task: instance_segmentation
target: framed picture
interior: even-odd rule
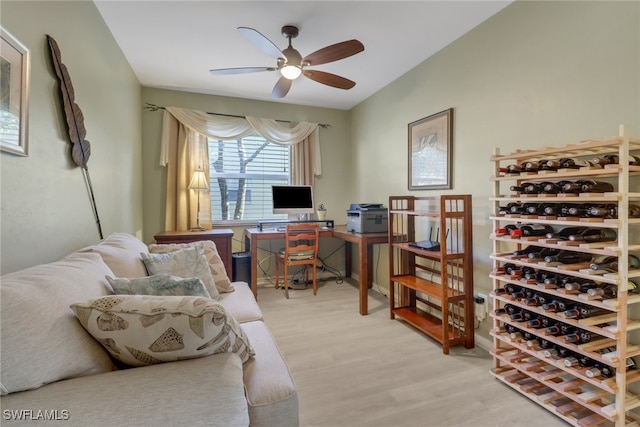
[[[30,54],[29,50],[3,28],[0,27],[0,150],[27,157],[28,151],[28,110],[29,88]]]
[[[452,159],[453,109],[449,109],[408,124],[408,137],[409,151],[408,160],[409,166],[408,170],[409,190],[448,189],[452,188]]]

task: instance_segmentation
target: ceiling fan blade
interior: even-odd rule
[[[355,82],[340,76],[333,74],[321,71],[313,70],[303,70],[303,74],[307,77],[319,83],[345,90],[350,89],[355,86]]]
[[[323,64],[343,59],[358,53],[364,51],[364,46],[360,41],[353,39],[325,47],[314,52],[304,58],[303,61],[308,63],[312,66]]]
[[[273,98],[282,98],[286,96],[290,89],[293,81],[284,77],[281,77],[273,88],[272,95]]]
[[[274,67],[242,67],[238,68],[233,68],[213,69],[209,72],[214,75],[222,75],[241,74],[258,72],[267,71],[274,71],[278,69]]]
[[[250,41],[263,52],[268,55],[276,59],[282,57],[283,55],[280,49],[272,42],[265,36],[256,30],[251,28],[245,27],[238,27],[238,29],[242,35],[246,37]]]

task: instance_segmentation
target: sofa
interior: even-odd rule
[[[297,394],[292,376],[263,318],[262,313],[247,283],[230,281],[212,242],[177,245],[147,245],[127,233],[115,233],[95,245],[80,249],[53,263],[38,265],[0,277],[0,401],[2,425],[38,425],[55,419],[60,425],[83,426],[295,426],[299,424]],[[198,247],[197,254],[204,255],[214,281],[209,297],[181,296],[113,295],[115,285],[120,281],[136,283],[150,277],[146,259],[187,252],[191,247]],[[146,326],[160,318],[168,322],[183,320],[188,328],[203,334],[203,328],[216,327],[217,336],[191,353],[179,353],[190,345],[190,331],[177,332],[172,327],[173,340],[158,340],[150,346],[141,342],[150,336],[139,324]],[[177,305],[176,312],[164,311],[159,316],[156,308],[131,308],[131,304],[154,304],[159,303]],[[136,342],[120,345],[123,322],[137,334]],[[145,357],[138,357],[129,346],[144,347]],[[134,363],[123,363],[122,353],[136,356]],[[200,311],[194,315],[182,306],[188,306]],[[201,317],[205,319],[196,329],[193,322]],[[170,347],[177,342],[181,350],[177,353]],[[102,325],[98,331],[89,330],[95,324]],[[117,334],[115,340],[101,334]],[[155,348],[156,353],[150,353],[146,348]],[[220,330],[226,333],[223,343]],[[172,352],[180,355],[171,359]]]

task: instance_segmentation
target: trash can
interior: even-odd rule
[[[242,281],[250,284],[251,280],[251,257],[250,252],[236,252],[232,254],[232,281]]]

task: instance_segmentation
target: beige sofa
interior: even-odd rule
[[[298,426],[298,399],[293,380],[247,284],[242,282],[232,283],[233,292],[222,293],[220,303],[239,323],[256,355],[243,364],[237,353],[225,352],[202,357],[133,368],[117,368],[114,359],[82,326],[70,308],[70,304],[111,294],[104,277],[140,277],[147,274],[139,253],[148,253],[148,247],[131,235],[118,233],[93,246],[77,251],[56,262],[32,267],[0,277],[0,297],[1,345],[0,349],[1,425],[39,425],[45,420],[58,420],[59,425],[90,426]]]

